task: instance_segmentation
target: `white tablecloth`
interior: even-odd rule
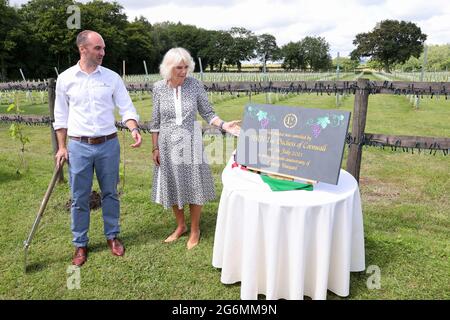
[[[221,269],[221,282],[225,284],[241,282],[241,299],[257,299],[257,294],[264,294],[267,299],[303,299],[304,295],[316,299],[327,299],[327,289],[340,296],[349,296],[350,271],[365,271],[364,232],[359,189],[356,181],[346,170],[341,170],[338,185],[319,183],[314,186],[314,191],[282,191],[272,192],[257,174],[231,167],[232,158],[222,173],[223,190],[220,201],[215,233],[212,265]]]

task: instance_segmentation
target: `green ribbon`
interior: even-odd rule
[[[261,174],[261,177],[264,182],[268,184],[272,191],[281,191],[296,190],[300,190],[313,191],[313,185],[309,184],[306,184],[293,181],[286,180],[282,180],[270,177],[266,175]]]

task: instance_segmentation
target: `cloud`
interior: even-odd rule
[[[439,44],[450,43],[450,1],[446,0],[298,0],[215,0],[208,1],[194,0],[118,0],[130,20],[142,15],[152,23],[168,21],[184,23],[211,30],[227,30],[235,26],[247,28],[257,34],[268,33],[276,37],[278,45],[283,45],[291,41],[298,41],[307,36],[322,36],[329,42],[332,56],[336,56],[337,52],[342,56],[348,55],[354,48],[352,41],[358,33],[372,31],[378,21],[389,19],[410,21],[416,23],[424,33],[428,35],[427,44]],[[27,2],[22,0],[11,0],[10,4]]]
[[[425,1],[421,0],[409,0],[406,6],[404,1],[394,1],[390,0],[392,1],[388,1],[384,7],[391,15],[395,17],[399,20],[414,21],[419,21],[428,19],[434,16],[442,14],[441,8],[449,7],[448,1],[432,0]]]
[[[199,0],[187,0],[183,1],[171,0],[149,0],[145,1],[139,0],[115,0],[120,4],[128,9],[142,9],[151,8],[157,6],[172,5],[184,8],[189,7],[201,7],[205,6],[212,7],[223,7],[233,5],[238,1],[236,0],[211,0],[207,1]]]
[[[153,5],[145,9],[134,10],[126,4],[135,0],[123,0],[118,2],[123,4],[129,17],[143,15],[152,23],[166,21],[180,22],[195,25],[206,29],[227,30],[234,26],[244,27],[251,30],[257,34],[270,33],[276,37],[278,45],[283,45],[291,41],[298,41],[307,36],[322,36],[329,42],[332,56],[336,56],[339,51],[341,56],[348,55],[354,48],[352,41],[358,33],[372,31],[378,21],[389,19],[412,21],[417,24],[428,37],[427,43],[450,43],[450,2],[446,0],[345,0],[338,1],[326,0],[317,1],[307,0],[276,0],[210,1],[200,4],[201,1],[190,0],[182,1],[150,1]]]
[[[360,3],[358,4],[365,6],[380,6],[385,4],[386,0],[361,0],[357,2]]]
[[[10,0],[10,6],[19,6],[28,2],[27,0]]]

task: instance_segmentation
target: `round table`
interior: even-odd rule
[[[327,299],[327,289],[340,296],[349,296],[350,271],[365,271],[364,232],[360,196],[357,182],[349,173],[341,169],[338,185],[323,183],[314,184],[314,191],[297,190],[293,191],[271,191],[270,187],[263,182],[259,174],[231,166],[234,161],[232,156],[222,173],[223,189],[218,210],[213,251],[213,266],[221,269],[221,282],[225,284],[241,282],[241,299],[257,299],[258,294],[264,294],[267,299],[303,299],[304,295],[317,299]]]

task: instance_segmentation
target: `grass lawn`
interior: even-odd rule
[[[163,244],[165,237],[172,232],[175,222],[171,212],[149,201],[152,183],[151,138],[145,134],[142,148],[134,150],[128,147],[131,141],[128,133],[119,135],[126,160],[124,192],[121,197],[121,237],[127,250],[123,258],[113,257],[107,247],[103,234],[103,226],[100,209],[91,213],[89,261],[80,269],[81,285],[80,290],[68,290],[67,283],[72,253],[69,212],[66,206],[70,196],[67,183],[59,185],[55,188],[29,252],[27,274],[23,273],[23,242],[28,234],[51,177],[53,165],[49,127],[24,127],[31,141],[26,150],[28,169],[21,175],[16,175],[19,145],[8,137],[8,125],[0,124],[0,191],[1,195],[0,218],[0,299],[240,299],[240,284],[225,285],[220,282],[220,270],[212,267],[212,252],[217,211],[221,188],[220,176],[224,165],[212,165],[217,195],[216,200],[204,206],[201,224],[202,236],[199,246],[190,251],[185,250],[187,236],[172,244]],[[381,271],[381,289],[368,290],[366,283],[371,274],[363,272],[351,274],[350,297],[342,298],[329,292],[328,299],[450,299],[450,158],[439,153],[434,156],[426,152],[412,154],[370,147],[363,150],[360,186],[363,208],[366,254],[366,266],[377,265]],[[419,110],[415,110],[404,96],[375,95],[370,97],[366,132],[376,133],[450,137],[450,101],[425,98],[421,103]],[[304,94],[280,101],[276,104],[335,109],[335,96]],[[226,120],[241,118],[244,105],[250,100],[245,96],[219,101],[214,104],[217,113]],[[145,95],[142,100],[136,96],[134,100],[144,122],[151,119],[151,98]],[[27,113],[44,115],[48,113],[45,105],[22,107]],[[340,109],[353,110],[353,96],[344,97]],[[260,94],[252,97],[253,102],[265,103],[266,95]]]

